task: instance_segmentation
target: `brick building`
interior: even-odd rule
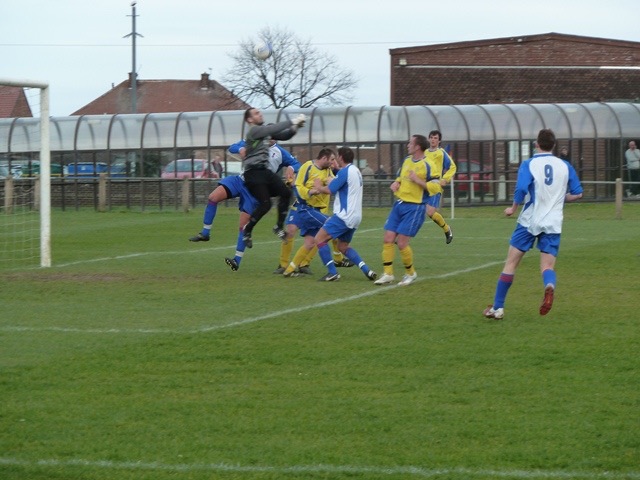
[[[390,49],[390,105],[458,105],[591,103],[589,102],[640,102],[640,42],[627,41],[552,33]],[[558,147],[566,146],[571,151],[571,160],[583,180],[611,180],[624,175],[621,165],[625,140],[620,138],[602,139],[589,139],[560,136],[558,140]],[[468,160],[467,165],[474,164],[493,178],[515,179],[520,161],[531,152],[531,139],[523,141],[483,141],[451,142],[451,147],[454,158]],[[584,121],[588,124],[594,120],[587,116]],[[447,131],[442,131],[446,141]],[[495,132],[499,137],[504,132]]]
[[[390,105],[453,105],[507,103],[558,103],[569,102],[640,101],[640,42],[635,42],[551,33],[543,34],[390,49],[391,81]]]

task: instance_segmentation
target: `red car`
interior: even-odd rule
[[[492,176],[490,173],[482,172],[482,167],[480,163],[474,160],[469,161],[465,159],[454,159],[457,169],[456,174],[454,178],[456,191],[460,193],[468,193],[470,189],[471,181],[473,181],[473,190],[474,194],[486,194],[491,192],[491,184],[481,180],[492,180]]]

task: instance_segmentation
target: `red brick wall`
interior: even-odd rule
[[[588,102],[594,101],[640,100],[640,43],[555,34],[540,35],[397,49],[391,50],[391,105],[514,103]],[[636,69],[603,69],[599,67],[636,67]],[[406,66],[400,66],[400,59],[406,60]],[[561,67],[589,67],[585,68],[565,68]]]

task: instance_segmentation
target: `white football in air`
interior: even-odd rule
[[[270,44],[265,42],[262,42],[255,45],[253,52],[255,57],[261,60],[265,60],[269,58],[272,54],[272,48]]]

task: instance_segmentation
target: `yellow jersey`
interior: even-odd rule
[[[400,173],[396,180],[400,185],[399,189],[394,194],[399,200],[410,203],[417,203],[421,204],[426,203],[429,194],[428,190],[410,180],[410,172],[415,172],[418,177],[426,182],[435,178],[432,173],[434,168],[433,164],[424,157],[417,160],[411,156],[407,156],[404,161],[401,168]]]
[[[330,199],[330,194],[319,194],[310,196],[309,192],[314,186],[314,179],[319,178],[325,187],[328,183],[329,179],[335,176],[330,168],[320,169],[316,167],[313,160],[309,160],[301,166],[297,174],[295,182],[295,191],[297,198],[300,203],[305,204],[320,209],[323,213],[328,211]]]
[[[439,148],[434,151],[428,150],[425,151],[425,156],[433,165],[434,169],[432,173],[434,178],[441,178],[450,183],[457,170],[457,168],[453,160],[443,148]]]

